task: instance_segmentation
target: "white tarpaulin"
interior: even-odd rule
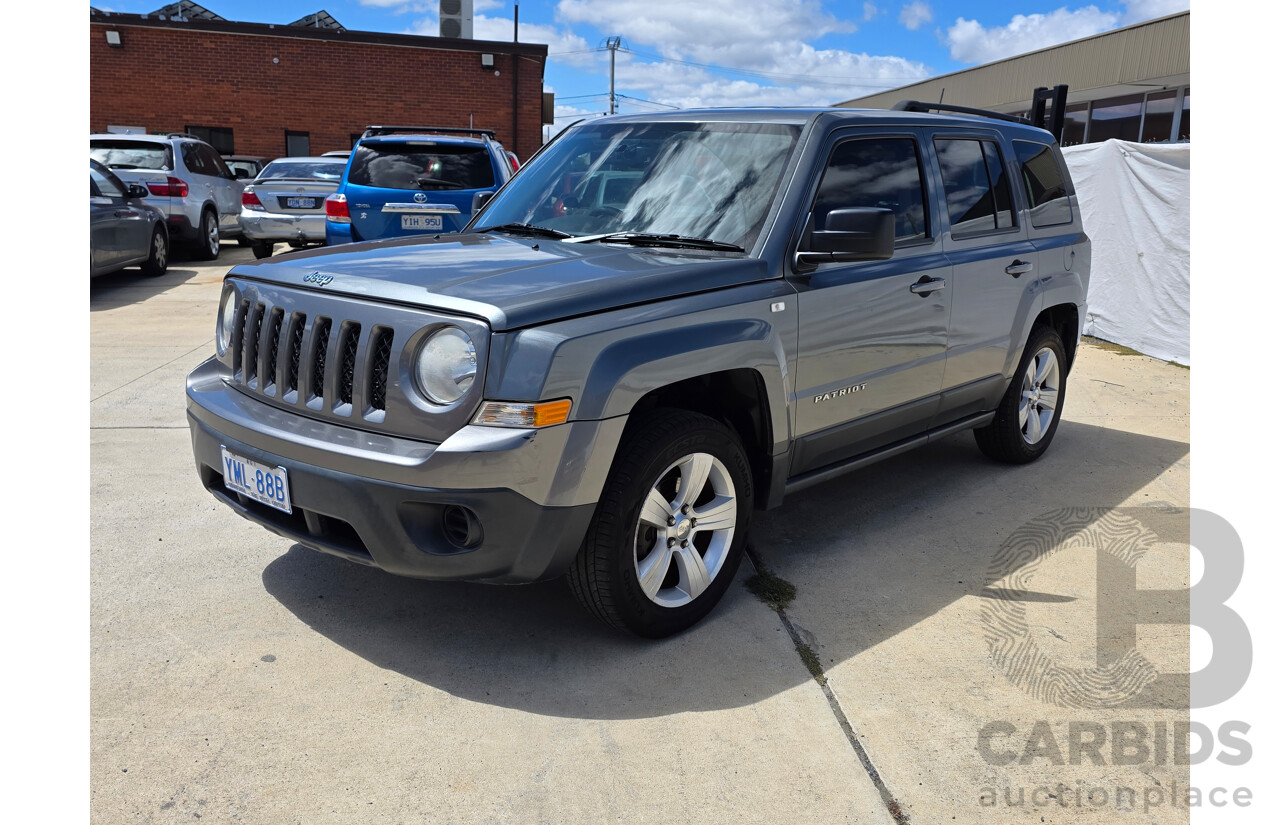
[[[1146,144],[1109,140],[1105,142],[1063,148],[1063,153],[1076,188],[1085,230],[1092,242],[1092,265],[1085,333],[1161,359],[1190,365],[1190,144]]]

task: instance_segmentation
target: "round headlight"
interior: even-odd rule
[[[419,350],[415,366],[415,376],[418,387],[432,402],[444,405],[450,404],[461,398],[472,385],[477,371],[475,346],[467,334],[459,328],[450,326],[442,329],[431,335],[423,344]]]
[[[230,345],[232,338],[237,307],[236,295],[235,291],[229,289],[223,295],[216,334],[216,342],[219,356],[224,355]]]

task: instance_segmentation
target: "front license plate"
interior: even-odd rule
[[[289,197],[285,199],[287,208],[295,208],[312,209],[316,208],[317,202],[317,198],[313,197]]]
[[[408,230],[416,230],[437,231],[442,230],[442,217],[439,215],[401,215],[401,228]]]
[[[282,467],[269,467],[235,454],[222,447],[221,452],[223,467],[224,484],[227,489],[247,496],[261,503],[291,514],[292,510],[286,469]]]

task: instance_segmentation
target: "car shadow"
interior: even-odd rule
[[[202,273],[196,269],[170,266],[164,275],[157,277],[146,277],[138,267],[128,268],[90,279],[90,311],[100,311],[135,304],[162,293],[178,285],[189,282]]]
[[[517,587],[417,581],[397,577],[296,546],[264,568],[265,590],[313,630],[372,663],[464,699],[552,716],[597,719],[642,718],[746,706],[800,685],[811,677],[795,656],[780,622],[742,586],[751,566],[745,562],[738,581],[707,620],[681,636],[656,642],[633,639],[601,626],[578,607],[563,580]],[[1190,452],[1188,444],[1087,424],[1062,422],[1053,450],[1037,463],[1012,469],[984,459],[966,432],[797,494],[778,510],[758,514],[750,533],[754,553],[773,569],[820,585],[801,587],[797,602],[807,615],[856,626],[822,641],[822,662],[847,660],[925,619],[963,596],[983,594],[990,564],[1002,538],[1031,519],[1066,505],[1114,509]]]

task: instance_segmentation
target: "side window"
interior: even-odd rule
[[[205,166],[212,171],[208,173],[227,178],[234,178],[234,175],[221,157],[210,146],[199,146],[199,151]]]
[[[1055,155],[1050,146],[1034,142],[1015,140],[1013,143],[1025,189],[1031,209],[1031,221],[1034,226],[1041,227],[1070,223],[1072,215],[1064,178]]]
[[[1012,227],[1014,223],[1009,186],[998,146],[994,141],[948,138],[936,138],[935,143],[942,172],[952,237],[965,237]]]
[[[919,152],[915,140],[910,138],[858,138],[844,141],[835,147],[821,180],[813,208],[814,228],[824,228],[827,215],[834,209],[861,207],[884,208],[892,209],[895,215],[895,239],[899,243],[930,238]]]
[[[181,151],[184,163],[188,171],[194,174],[199,174],[210,175],[215,173],[214,170],[205,168],[204,160],[198,150],[198,144],[185,142],[181,144]]]
[[[125,198],[125,191],[110,177],[95,169],[91,166],[90,170],[91,176],[91,194],[98,194],[101,196],[113,198]]]

